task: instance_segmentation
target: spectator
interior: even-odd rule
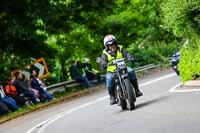
[[[84,60],[84,68],[86,75],[86,77],[90,80],[96,79],[99,84],[101,82],[101,78],[99,72],[97,70],[93,69],[91,63],[90,64],[90,59],[86,58]]]
[[[83,82],[84,87],[88,88],[91,87],[90,81],[89,83],[87,76],[86,78],[86,75],[82,72],[81,72],[83,67],[82,66],[82,65],[79,61],[75,60],[77,61],[73,61],[71,66],[70,67],[70,74],[71,78],[79,82]]]
[[[14,85],[16,86],[17,92],[18,93],[21,95],[25,96],[26,97],[30,98],[33,104],[37,104],[36,96],[35,95],[33,91],[29,90],[29,88],[27,88],[26,84],[23,80],[22,74],[20,72],[16,72],[14,75],[16,79],[14,81]]]
[[[8,109],[7,105],[0,101],[0,116],[5,114],[8,113],[9,113],[9,109]]]
[[[16,101],[18,105],[25,105],[26,100],[25,99],[24,97],[19,95],[17,92],[17,90],[15,86],[14,85],[14,80],[10,77],[9,76],[7,83],[5,87],[5,91],[6,95],[12,98]]]
[[[41,101],[41,97],[39,95],[39,91],[33,88],[32,89],[31,82],[31,76],[29,77],[25,77],[23,74],[23,81],[25,82],[26,88],[27,88],[32,91],[33,91],[35,96],[36,96],[37,101]]]
[[[4,86],[0,85],[0,102],[2,102],[7,105],[9,109],[13,111],[18,110],[18,107],[14,99],[11,98],[6,96],[5,91],[4,93],[3,87]]]
[[[37,90],[38,91],[40,96],[43,97],[47,98],[48,101],[49,99],[49,101],[53,99],[53,96],[47,91],[45,86],[42,81],[38,78],[38,73],[34,70],[32,70],[31,80],[31,84],[32,88]]]

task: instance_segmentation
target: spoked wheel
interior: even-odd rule
[[[127,107],[130,111],[131,110],[135,109],[135,105],[136,97],[135,92],[132,85],[131,84],[129,80],[130,79],[125,79],[124,82],[127,92],[127,100],[126,98]]]
[[[126,110],[127,108],[126,100],[119,96],[121,95],[118,94],[120,94],[119,90],[120,92],[119,88],[116,89],[117,103],[120,107],[121,106],[122,111],[123,110]],[[117,87],[119,87],[118,85]]]

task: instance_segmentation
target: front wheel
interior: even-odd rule
[[[130,82],[129,79],[124,79],[124,83],[127,93],[127,100],[126,98],[127,103],[127,107],[130,111],[131,110],[135,109],[135,103],[136,99],[135,90],[134,92],[133,87]]]
[[[126,110],[127,108],[126,100],[122,97],[122,92],[120,91],[122,91],[120,87],[121,86],[117,86],[116,90],[117,102],[119,106],[121,106],[122,111],[123,110]]]

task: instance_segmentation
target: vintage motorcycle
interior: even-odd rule
[[[116,101],[119,106],[121,106],[121,109],[124,110],[128,108],[130,110],[136,109],[135,108],[136,96],[135,91],[130,81],[129,77],[126,63],[124,58],[120,58],[122,59],[116,59],[112,61],[112,65],[115,65],[116,67],[116,71],[115,69],[114,76],[115,82],[114,82]]]

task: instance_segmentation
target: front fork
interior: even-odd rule
[[[123,85],[121,80],[120,82],[118,78],[115,82],[115,93],[117,97],[117,98],[126,99],[127,94],[126,90]],[[123,88],[122,89],[122,87],[123,87]]]
[[[128,78],[128,74],[127,70],[124,70],[120,71],[119,73],[119,71],[116,73],[114,77],[116,78],[114,78],[115,80],[115,96],[117,97],[117,101],[119,101],[119,98],[125,100],[127,97],[127,91],[125,87],[124,83],[125,82],[121,81],[127,78]]]

